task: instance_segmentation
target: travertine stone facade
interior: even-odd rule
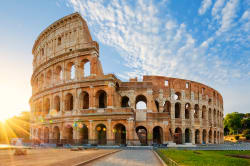
[[[142,81],[137,81],[137,78],[131,79],[127,82],[120,81],[115,75],[111,74],[104,75],[99,56],[99,48],[98,43],[92,40],[87,24],[78,13],[74,13],[63,18],[53,23],[41,33],[35,42],[32,52],[34,56],[33,65],[33,74],[31,79],[32,89],[32,95],[30,102],[32,114],[31,137],[33,141],[48,143],[108,144],[149,145],[154,143],[159,144],[170,142],[174,142],[178,144],[190,143],[194,144],[223,143],[223,99],[219,92],[203,84],[188,80],[159,76],[144,76]]]

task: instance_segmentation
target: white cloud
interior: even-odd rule
[[[222,10],[223,6],[224,6],[225,0],[217,0],[214,5],[212,9],[212,16],[214,16],[218,17],[218,13]]]
[[[209,9],[212,4],[212,0],[203,0],[201,6],[198,11],[200,15],[202,15]]]
[[[120,1],[112,0],[108,3],[98,0],[89,1],[79,0],[71,0],[71,3],[76,11],[80,11],[91,27],[91,31],[98,41],[106,45],[116,48],[124,60],[124,65],[131,70],[126,72],[117,74],[122,78],[134,77],[148,74],[157,75],[163,75],[190,79],[208,83],[212,81],[213,83],[218,82],[225,82],[231,77],[238,77],[243,75],[231,74],[235,68],[225,59],[221,58],[221,56],[213,53],[209,53],[209,51],[218,49],[211,46],[217,39],[215,35],[210,36],[198,45],[196,38],[190,34],[184,23],[178,23],[168,12],[166,18],[159,17],[158,6],[151,1],[142,0],[138,1],[134,1],[133,5],[129,4],[125,1]],[[230,1],[223,10],[222,23],[222,29],[233,21],[227,20],[229,15],[233,16],[235,12],[228,13],[228,9],[232,10],[232,7],[236,5]]]
[[[220,24],[221,24],[221,25],[218,31],[217,32],[218,35],[222,33],[222,32],[226,32],[228,30],[233,26],[233,22],[236,16],[236,12],[238,3],[238,0],[231,0],[227,2],[225,7],[223,8],[221,13],[222,17]]]

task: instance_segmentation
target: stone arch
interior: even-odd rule
[[[55,109],[57,113],[61,111],[61,107],[60,109],[61,105],[60,98],[58,95],[54,97],[54,109]]]
[[[142,126],[138,126],[137,128],[136,126],[136,132],[138,137],[141,144],[141,145],[146,146],[144,145],[148,145],[147,140],[148,135],[146,127]]]
[[[175,130],[174,137],[174,142],[177,144],[182,144],[182,132],[181,128],[177,127]]]
[[[156,99],[155,101],[155,105],[157,110],[158,113],[159,111],[159,103]]]
[[[214,144],[218,143],[217,142],[216,137],[217,139],[216,135],[216,131],[214,131]]]
[[[153,143],[156,144],[162,144],[163,142],[163,131],[162,127],[158,126],[155,126],[153,129]]]
[[[199,118],[199,105],[197,104],[195,104],[194,111],[194,118],[197,119]]]
[[[98,102],[98,108],[106,108],[107,106],[107,93],[103,90],[99,90],[96,94],[97,104]]]
[[[50,110],[50,99],[48,98],[46,98],[44,102],[44,113],[45,115],[49,114]]]
[[[186,103],[185,106],[185,119],[190,119],[191,105],[190,103]]]
[[[143,95],[138,95],[136,98],[136,109],[147,109],[147,98]]]
[[[84,91],[80,93],[80,98],[79,96],[80,102],[80,108],[83,109],[89,109],[89,96],[88,92]]]
[[[76,74],[76,70],[75,65],[73,62],[69,62],[66,67],[66,72],[67,70],[66,76],[67,80],[71,80],[75,79]]]
[[[107,129],[105,125],[103,124],[98,124],[95,129],[96,131],[97,144],[102,145],[108,144],[107,143],[107,135],[106,131]]]
[[[209,133],[209,141],[208,139],[209,143],[212,143],[212,130],[210,128]]]
[[[190,143],[191,141],[191,130],[188,128],[186,128],[185,131],[185,143]]]
[[[65,97],[65,111],[72,111],[74,108],[74,98],[72,94],[71,93],[67,93]]]
[[[65,138],[67,143],[72,144],[74,143],[73,136],[73,127],[71,125],[67,125],[64,129],[64,138]]]
[[[176,104],[175,102],[175,118],[180,118],[181,110],[181,103],[177,102]]]
[[[195,131],[195,144],[200,144],[200,131],[201,130],[197,129]]]
[[[180,92],[176,92],[174,95],[174,99],[177,100],[181,100],[181,93]]]
[[[128,97],[127,96],[123,96],[121,100],[121,107],[130,107],[130,102]]]
[[[202,143],[205,144],[207,143],[207,133],[206,129],[203,129],[202,136]]]
[[[208,118],[210,124],[212,121],[212,111],[210,107],[209,109]]]
[[[44,129],[44,143],[49,143],[49,129],[50,128],[46,127]]]
[[[62,81],[63,79],[63,73],[62,68],[59,64],[55,69],[55,73],[54,71],[55,75],[55,81]]]
[[[206,106],[204,104],[202,107],[202,119],[207,119],[206,114]]]
[[[79,130],[79,136],[80,136],[79,140],[81,144],[88,144],[88,126],[85,124],[78,124]]]
[[[168,115],[170,115],[171,109],[171,105],[170,101],[165,101],[164,106],[164,110],[162,111],[168,113]]]
[[[124,125],[120,123],[119,123],[115,125],[113,129],[115,144],[118,145],[125,145],[126,143],[126,129],[125,125]]]
[[[46,74],[46,84],[49,85],[51,84],[52,78],[52,71],[50,70],[48,70]]]
[[[83,59],[81,62],[81,66],[80,64],[82,72],[82,77],[87,77],[91,75],[91,64],[89,60],[87,59]]]
[[[39,127],[37,133],[37,137],[39,141],[40,143],[42,139],[42,129],[40,128]]]
[[[55,126],[53,129],[53,137],[54,141],[52,142],[59,143],[60,143],[60,130],[58,126]]]
[[[43,88],[44,84],[44,74],[42,74],[40,75],[39,86],[41,88]]]

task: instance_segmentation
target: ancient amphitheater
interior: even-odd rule
[[[38,37],[34,44],[32,52],[34,56],[33,63],[33,74],[31,79],[32,91],[32,96],[30,99],[30,103],[32,115],[31,120],[31,138],[34,142],[43,143],[54,143],[117,145],[125,144],[130,145],[146,145],[172,143],[181,144],[216,144],[223,143],[223,99],[219,92],[208,86],[194,81],[162,76],[143,76],[143,81],[138,81],[137,78],[132,78],[127,82],[123,82],[117,78],[114,74],[104,74],[101,63],[99,59],[99,46],[97,42],[93,41],[86,22],[79,13],[75,13],[62,18],[55,22],[45,29]]]

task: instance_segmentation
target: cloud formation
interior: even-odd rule
[[[211,1],[204,0],[198,10],[200,14],[204,14],[209,7],[213,6],[211,14],[217,22],[214,32],[207,38],[200,42],[194,36],[185,22],[178,22],[171,14],[168,10],[164,10],[165,17],[160,17],[162,11],[160,9],[163,3],[167,2],[154,3],[156,1],[147,1],[141,0],[132,2],[111,0],[109,2],[102,0],[85,1],[83,0],[69,0],[76,11],[80,11],[83,16],[91,27],[93,33],[98,41],[106,45],[116,48],[125,61],[124,65],[131,70],[118,74],[121,78],[125,78],[146,75],[164,75],[185,78],[205,82],[224,82],[231,78],[240,78],[249,75],[240,72],[239,68],[245,65],[245,70],[249,70],[248,66],[242,63],[247,58],[242,58],[237,65],[227,58],[229,55],[222,56],[220,51],[224,48],[220,44],[235,37],[240,33],[233,33],[227,38],[220,38],[234,26],[238,1],[236,0],[230,0],[224,6],[224,1],[218,0],[213,5]],[[243,20],[247,18],[248,13],[242,16]],[[242,28],[250,24],[242,24]],[[243,38],[241,40],[250,40]]]

